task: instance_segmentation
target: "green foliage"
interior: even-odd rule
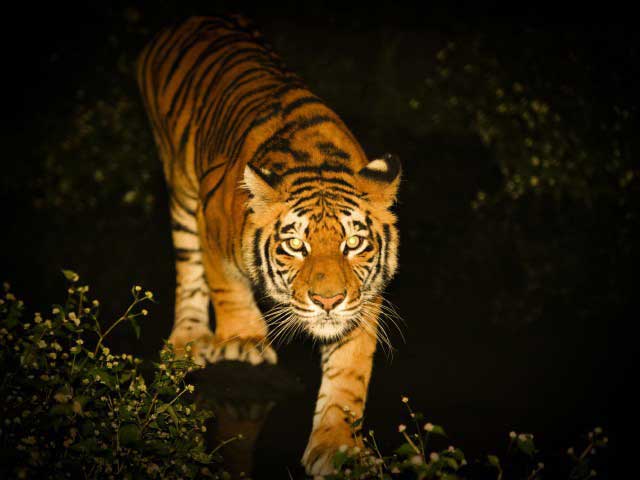
[[[514,201],[529,195],[549,195],[557,199],[569,198],[590,205],[605,198],[627,206],[631,192],[636,196],[640,189],[636,134],[638,120],[635,106],[610,103],[597,97],[575,79],[563,80],[543,47],[529,60],[513,58],[513,50],[501,53],[478,33],[468,37],[444,36],[435,42],[428,34],[415,36],[392,31],[380,35],[371,33],[331,40],[323,38],[321,45],[316,43],[317,32],[288,26],[273,33],[264,25],[276,48],[313,89],[349,121],[368,121],[363,140],[389,136],[396,129],[425,144],[418,155],[432,155],[429,137],[475,136],[487,147],[501,174],[500,188],[481,187],[472,202],[473,209],[497,201]],[[36,206],[83,212],[118,203],[149,211],[156,200],[152,183],[160,178],[160,168],[134,79],[135,55],[158,26],[151,21],[152,13],[129,8],[118,14],[112,31],[83,87],[78,89],[76,98],[66,100],[73,105],[60,121],[59,112],[47,114],[47,142],[39,148],[43,163],[35,178]],[[587,77],[590,64],[578,60],[572,68]],[[103,74],[96,83],[95,69]]]
[[[42,169],[34,180],[39,194],[33,199],[37,208],[60,208],[69,213],[82,213],[113,204],[132,206],[143,212],[149,212],[155,201],[151,186],[153,175],[158,173],[159,163],[156,159],[143,114],[136,98],[116,89],[109,92],[103,100],[94,101],[85,99],[82,92],[78,93],[77,104],[71,115],[69,128],[54,135],[54,141],[45,144],[42,151],[44,159]]]
[[[58,114],[45,114],[43,127],[46,131],[45,141],[36,149],[43,162],[31,180],[35,186],[34,207],[44,209],[61,209],[68,213],[86,213],[109,206],[118,205],[132,208],[135,213],[149,213],[155,203],[154,182],[161,178],[161,166],[157,156],[135,80],[135,58],[141,47],[141,39],[148,39],[150,33],[138,25],[139,13],[131,9],[125,9],[113,33],[105,43],[103,52],[94,58],[90,78],[77,78],[75,97],[63,100],[68,104],[62,123]],[[103,73],[97,80],[95,71]]]
[[[448,437],[441,426],[425,422],[422,413],[412,411],[407,397],[403,397],[402,402],[406,405],[410,419],[410,425],[400,424],[398,429],[403,441],[390,455],[380,450],[373,429],[361,439],[363,447],[348,448],[345,444],[334,456],[335,472],[325,478],[329,480],[368,479],[390,480],[396,478],[422,480],[436,479],[457,480],[480,478],[539,480],[546,478],[560,478],[557,472],[545,470],[545,465],[538,460],[539,454],[531,434],[510,432],[507,452],[503,459],[496,455],[488,455],[484,458],[470,461],[460,449],[450,445],[443,449],[438,446],[448,444]],[[593,456],[597,449],[605,447],[608,441],[601,428],[597,428],[588,434],[588,443],[580,454],[576,455],[573,448],[567,450],[564,471],[568,480],[584,480],[598,476],[592,466]],[[351,415],[344,419],[351,424],[353,435],[357,436],[362,420]]]
[[[438,51],[423,84],[409,101],[409,108],[416,111],[413,118],[431,114],[431,123],[443,125],[439,129],[465,129],[477,136],[492,153],[502,175],[501,187],[495,192],[478,191],[472,207],[477,208],[488,202],[503,200],[517,200],[526,195],[546,194],[558,199],[570,199],[590,205],[598,201],[613,199],[615,203],[625,207],[630,193],[639,193],[639,172],[634,131],[637,127],[637,113],[633,106],[609,105],[603,107],[587,95],[585,89],[574,83],[565,85],[556,79],[551,81],[546,70],[542,73],[533,62],[518,69],[513,65],[505,66],[497,53],[477,39],[461,46],[451,42]],[[544,68],[554,69],[551,63]]]
[[[69,283],[67,301],[61,305],[55,305],[49,313],[35,313],[32,319],[24,319],[24,304],[9,291],[9,284],[4,285],[5,295],[0,301],[0,371],[4,372],[0,390],[0,478],[103,478],[226,478],[219,468],[220,457],[207,451],[202,433],[210,413],[198,410],[190,397],[195,388],[185,382],[185,376],[198,366],[187,359],[177,359],[169,346],[161,352],[160,363],[155,364],[152,379],[148,384],[139,371],[142,360],[127,354],[116,354],[106,346],[105,341],[112,330],[123,323],[130,323],[138,330],[137,321],[148,314],[143,304],[154,300],[152,293],[136,285],[132,290],[133,300],[123,315],[109,326],[98,320],[100,303],[88,297],[89,286],[78,285],[79,276],[66,269],[63,273]]]

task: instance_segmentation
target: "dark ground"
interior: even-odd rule
[[[559,454],[590,428],[601,426],[610,433],[612,458],[622,460],[620,443],[638,394],[630,392],[637,360],[636,323],[637,227],[624,212],[605,201],[587,207],[577,202],[531,196],[476,212],[469,206],[479,189],[498,191],[501,179],[496,161],[476,136],[452,127],[421,131],[378,108],[366,86],[372,83],[377,52],[399,37],[401,44],[394,88],[403,86],[405,77],[421,75],[422,62],[450,40],[461,42],[479,33],[517,65],[522,44],[538,50],[553,47],[539,71],[552,82],[568,72],[578,78],[581,73],[555,68],[563,63],[562,48],[576,47],[590,62],[587,98],[595,106],[617,101],[636,104],[630,78],[638,78],[625,68],[637,58],[632,28],[589,24],[568,24],[562,14],[551,23],[542,15],[479,19],[450,12],[375,11],[360,16],[313,7],[305,12],[248,8],[290,65],[343,116],[368,152],[395,151],[403,159],[405,174],[398,209],[402,243],[400,271],[387,293],[404,320],[405,344],[396,330],[390,332],[396,349],[392,358],[377,355],[367,409],[366,428],[374,428],[386,449],[398,444],[397,424],[405,420],[400,395],[410,396],[413,407],[425,413],[427,419],[444,426],[453,442],[471,456],[488,451],[502,452],[509,430],[532,432],[539,446],[552,455]],[[104,318],[111,318],[128,302],[128,287],[137,283],[153,291],[159,303],[153,307],[140,343],[126,330],[115,335],[111,348],[154,358],[172,323],[173,268],[166,195],[158,166],[149,164],[148,190],[157,199],[146,215],[133,207],[104,202],[76,214],[61,208],[35,208],[30,198],[39,187],[28,182],[43,165],[34,148],[50,140],[43,124],[69,130],[74,94],[80,87],[99,97],[109,74],[109,37],[124,8],[85,8],[68,13],[49,7],[34,17],[21,7],[4,21],[19,24],[4,63],[10,86],[5,89],[2,200],[4,213],[0,275],[36,310],[63,297],[61,267],[74,268],[105,307]],[[286,467],[295,475],[310,428],[319,375],[318,356],[309,341],[300,339],[279,349],[280,369],[262,376],[242,369],[238,375],[219,370],[214,378],[226,386],[219,405],[264,404],[253,414],[254,426],[265,420],[254,451],[255,478],[287,478]],[[159,7],[153,15],[145,5],[139,8],[150,29],[174,18],[180,7]],[[331,51],[353,62],[342,70],[331,64]],[[252,389],[233,386],[239,374],[249,376]],[[324,77],[333,72],[350,76],[336,86]],[[137,40],[119,49],[139,50]],[[540,40],[539,46],[527,44],[529,38]]]

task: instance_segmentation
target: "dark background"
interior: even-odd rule
[[[392,358],[378,354],[370,389],[366,428],[375,428],[384,448],[397,445],[397,423],[406,422],[399,398],[403,395],[432,422],[443,425],[453,442],[471,456],[504,449],[509,430],[533,432],[538,445],[553,456],[559,455],[589,429],[601,425],[610,435],[609,463],[622,459],[622,440],[638,395],[631,390],[637,356],[635,295],[637,290],[637,173],[635,189],[600,192],[606,183],[591,182],[586,195],[565,195],[552,190],[513,198],[503,195],[505,182],[499,151],[484,144],[463,114],[425,123],[419,113],[442,105],[427,95],[419,97],[415,86],[433,67],[437,53],[453,41],[467,57],[478,51],[464,48],[481,38],[486,58],[497,58],[506,83],[518,78],[547,101],[586,126],[609,120],[605,113],[615,104],[635,112],[638,34],[625,13],[612,8],[598,20],[577,15],[573,9],[513,12],[487,6],[470,8],[356,7],[331,8],[316,3],[298,7],[245,5],[231,9],[250,15],[289,65],[342,116],[371,155],[389,150],[400,154],[405,174],[397,208],[401,234],[400,269],[387,294],[402,316],[406,344],[396,330],[389,331],[396,349]],[[128,287],[137,283],[153,291],[157,300],[138,342],[129,330],[115,333],[111,348],[153,358],[171,328],[174,278],[166,196],[160,170],[126,65],[118,72],[119,60],[129,65],[150,34],[166,24],[191,13],[212,14],[230,11],[222,5],[140,3],[105,6],[15,5],[3,12],[3,103],[1,203],[4,211],[0,273],[34,311],[63,298],[61,267],[75,269],[103,305],[103,319],[111,319],[128,303]],[[255,478],[286,478],[285,465],[294,474],[309,432],[319,377],[318,356],[310,341],[301,338],[279,349],[280,365],[295,388],[280,398],[266,419],[255,450]],[[96,144],[108,147],[92,156],[56,147],[77,127],[73,120],[78,102],[89,105],[123,95],[134,104],[123,122],[131,121],[133,150],[146,153],[131,163],[110,158],[122,137],[110,137],[108,124]],[[115,165],[106,184],[79,178],[59,201],[54,198],[61,178],[100,168],[99,161]],[[120,201],[144,166],[140,203]],[[482,209],[471,208],[479,189],[495,200]],[[473,82],[460,88],[473,99],[488,94]],[[634,152],[632,134],[620,133],[623,152]],[[414,98],[422,99],[418,109],[405,107]],[[638,172],[638,161],[629,153],[632,171]],[[47,149],[58,153],[47,165]],[[589,148],[599,149],[599,136]],[[385,51],[393,57],[385,65]]]

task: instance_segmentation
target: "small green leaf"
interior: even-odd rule
[[[103,381],[109,388],[114,388],[116,383],[115,378],[111,373],[104,369],[97,368],[93,368],[88,372],[96,378],[99,377],[99,381]]]
[[[99,450],[96,438],[88,438],[88,439],[77,442],[72,445],[71,448],[76,451],[81,452],[85,452],[89,453],[94,452]]]
[[[455,471],[456,471],[460,468],[458,463],[454,458],[448,457],[442,457],[449,467]]]
[[[433,428],[430,433],[439,435],[447,437],[445,436],[447,436],[443,428],[439,425],[434,425]]]
[[[151,451],[160,456],[166,456],[170,454],[171,450],[170,446],[164,441],[160,440],[150,440],[145,442],[144,446],[145,450]]]
[[[68,270],[62,269],[62,272],[66,279],[71,282],[77,282],[79,279],[79,275],[75,272],[71,270]]]
[[[490,465],[498,469],[499,470],[501,470],[501,466],[500,461],[498,457],[494,455],[488,455],[488,458],[487,456]]]
[[[535,453],[535,447],[534,442],[528,439],[526,440],[517,439],[517,446],[520,451],[526,455],[530,457],[534,455]]]
[[[135,335],[138,340],[140,339],[140,335],[141,331],[140,326],[136,318],[132,316],[129,319]]]
[[[73,415],[73,411],[71,403],[61,403],[53,406],[49,411],[50,414],[56,416],[69,416]]]
[[[458,462],[462,462],[465,459],[464,454],[459,448],[455,448],[451,454]]]
[[[345,452],[339,450],[334,454],[333,461],[334,466],[337,470],[341,470],[340,469],[348,459],[349,458],[345,450]]]
[[[416,454],[415,450],[409,443],[405,443],[395,450],[395,451],[398,455],[406,457],[412,456]]]
[[[179,426],[180,423],[177,415],[173,407],[174,406],[169,405],[167,409],[172,419],[177,426]]]
[[[121,426],[119,430],[119,440],[122,446],[134,446],[138,445],[141,439],[141,432],[139,427],[136,424],[130,423]]]
[[[212,455],[201,451],[193,451],[195,452],[191,452],[191,458],[197,462],[204,464],[207,464],[212,463]]]

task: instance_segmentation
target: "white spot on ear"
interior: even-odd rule
[[[371,170],[379,172],[387,172],[388,170],[388,166],[386,161],[382,159],[378,159],[371,161],[366,167],[367,170]]]
[[[271,171],[265,168],[260,168],[260,170],[263,174],[267,176],[271,174]]]

